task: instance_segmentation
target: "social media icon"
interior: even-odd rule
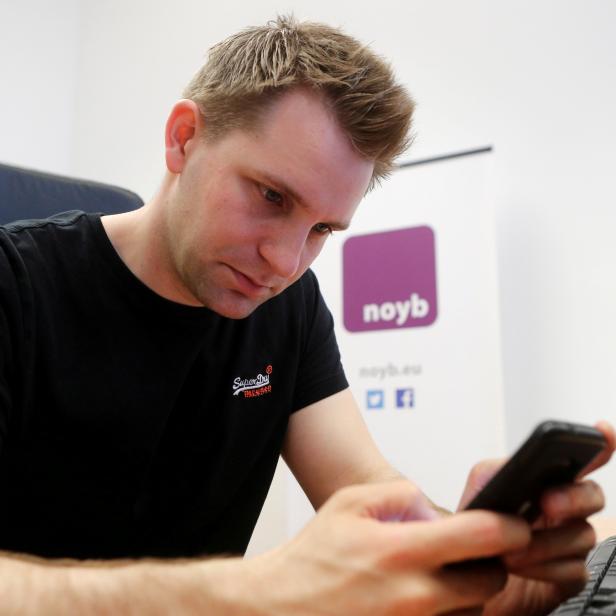
[[[405,389],[396,389],[396,408],[414,408],[414,390],[407,388]]]
[[[368,409],[382,409],[384,406],[384,390],[368,390],[366,394],[366,405]]]

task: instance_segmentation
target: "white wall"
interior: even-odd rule
[[[112,0],[86,3],[78,14],[76,2],[55,2],[53,10],[42,0],[10,7],[2,0],[0,26],[8,38],[1,37],[0,158],[125,185],[147,197],[155,190],[162,168],[163,124],[168,109],[198,65],[207,47],[240,27],[265,21],[277,12],[295,11],[295,15],[340,25],[387,56],[419,102],[412,158],[488,144],[495,145],[493,187],[496,203],[508,444],[511,449],[540,417],[551,416],[590,421],[606,415],[615,421],[616,343],[616,278],[613,271],[616,260],[616,190],[613,179],[613,146],[616,136],[616,37],[616,4],[608,0],[465,0],[385,0],[365,6],[350,0],[241,3],[237,0],[218,3],[178,0],[174,3]],[[616,514],[616,464],[600,474],[611,498],[609,513]],[[35,77],[49,86],[43,104],[33,100]],[[277,483],[268,508],[276,512],[284,489]],[[275,539],[277,526],[262,534],[264,544]],[[26,102],[17,105],[15,96],[25,90]]]
[[[614,360],[616,292],[614,269],[616,262],[616,188],[613,181],[616,128],[616,40],[613,35],[616,18],[616,3],[596,0],[589,2],[506,3],[511,8],[499,11],[491,34],[489,47],[499,79],[492,95],[498,176],[495,180],[499,217],[498,223],[506,387],[512,441],[520,438],[528,421],[543,414],[592,419],[607,414],[616,419],[616,364]],[[616,474],[612,474],[612,485],[616,486]]]
[[[80,25],[79,1],[75,0],[56,0],[52,3],[35,0],[0,0],[0,162],[29,166],[59,173],[69,173],[73,171],[72,159],[77,75],[76,69],[79,56]]]

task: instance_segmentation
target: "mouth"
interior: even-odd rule
[[[271,294],[272,290],[270,286],[261,285],[247,275],[231,266],[227,265],[233,275],[236,288],[236,290],[242,294],[254,299],[259,299]]]

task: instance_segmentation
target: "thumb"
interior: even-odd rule
[[[425,495],[411,482],[407,480],[397,480],[386,482],[358,485],[345,488],[336,493],[324,506],[356,514],[363,517],[385,522],[423,520],[431,520],[440,517]]]
[[[613,427],[609,422],[602,420],[595,424],[595,427],[603,433],[606,441],[606,447],[582,470],[578,476],[580,478],[588,474],[598,468],[606,464],[612,456],[616,447],[616,434]]]
[[[471,501],[487,484],[503,465],[506,459],[488,459],[478,463],[471,469],[461,498],[458,507],[458,511],[463,510]]]

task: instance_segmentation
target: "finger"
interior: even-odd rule
[[[494,556],[522,549],[530,543],[530,528],[526,522],[520,518],[479,510],[461,512],[454,515],[427,522],[416,522],[398,525],[389,525],[382,532],[387,533],[389,541],[395,541],[400,547],[399,553],[405,554],[409,564],[419,563],[427,567],[439,567],[445,564]]]
[[[606,501],[602,490],[598,484],[591,480],[586,480],[549,489],[541,495],[541,509],[544,516],[549,520],[563,521],[578,518],[585,518],[603,509]]]
[[[503,589],[507,580],[507,573],[502,565],[496,564],[490,566],[480,563],[462,563],[455,568],[447,568],[441,569],[434,575],[434,581],[441,587],[436,589],[440,597],[440,610],[436,613],[472,614],[489,599]]]
[[[484,460],[478,463],[472,468],[470,472],[458,506],[459,511],[464,509],[479,492],[483,489],[496,473],[504,464],[506,460],[503,457],[498,459],[490,459]]]
[[[606,464],[612,456],[616,447],[616,433],[613,427],[609,422],[603,420],[596,423],[595,427],[602,432],[606,440],[607,445],[580,473],[577,477],[582,477],[588,474],[594,470]]]
[[[516,575],[529,579],[551,583],[560,586],[567,586],[569,594],[574,594],[583,588],[588,578],[588,573],[585,566],[585,562],[584,558],[571,558],[557,560],[528,567],[516,572]]]
[[[395,585],[389,588],[389,596],[395,598],[388,613],[403,614],[471,614],[502,589],[506,582],[507,575],[502,565],[492,567],[470,564],[467,568],[460,568],[455,570],[439,569],[432,571],[425,571],[420,574],[416,572],[412,577],[405,576],[396,580]]]
[[[326,503],[326,507],[352,512],[377,521],[397,521],[428,520],[435,519],[439,516],[423,493],[417,487],[407,480],[398,480],[394,481],[352,486],[340,490]]]
[[[551,561],[576,557],[584,559],[595,544],[596,538],[595,532],[591,525],[584,521],[577,521],[567,525],[547,530],[533,531],[530,545],[526,549],[505,555],[503,560],[509,571],[516,573],[526,568]]]

